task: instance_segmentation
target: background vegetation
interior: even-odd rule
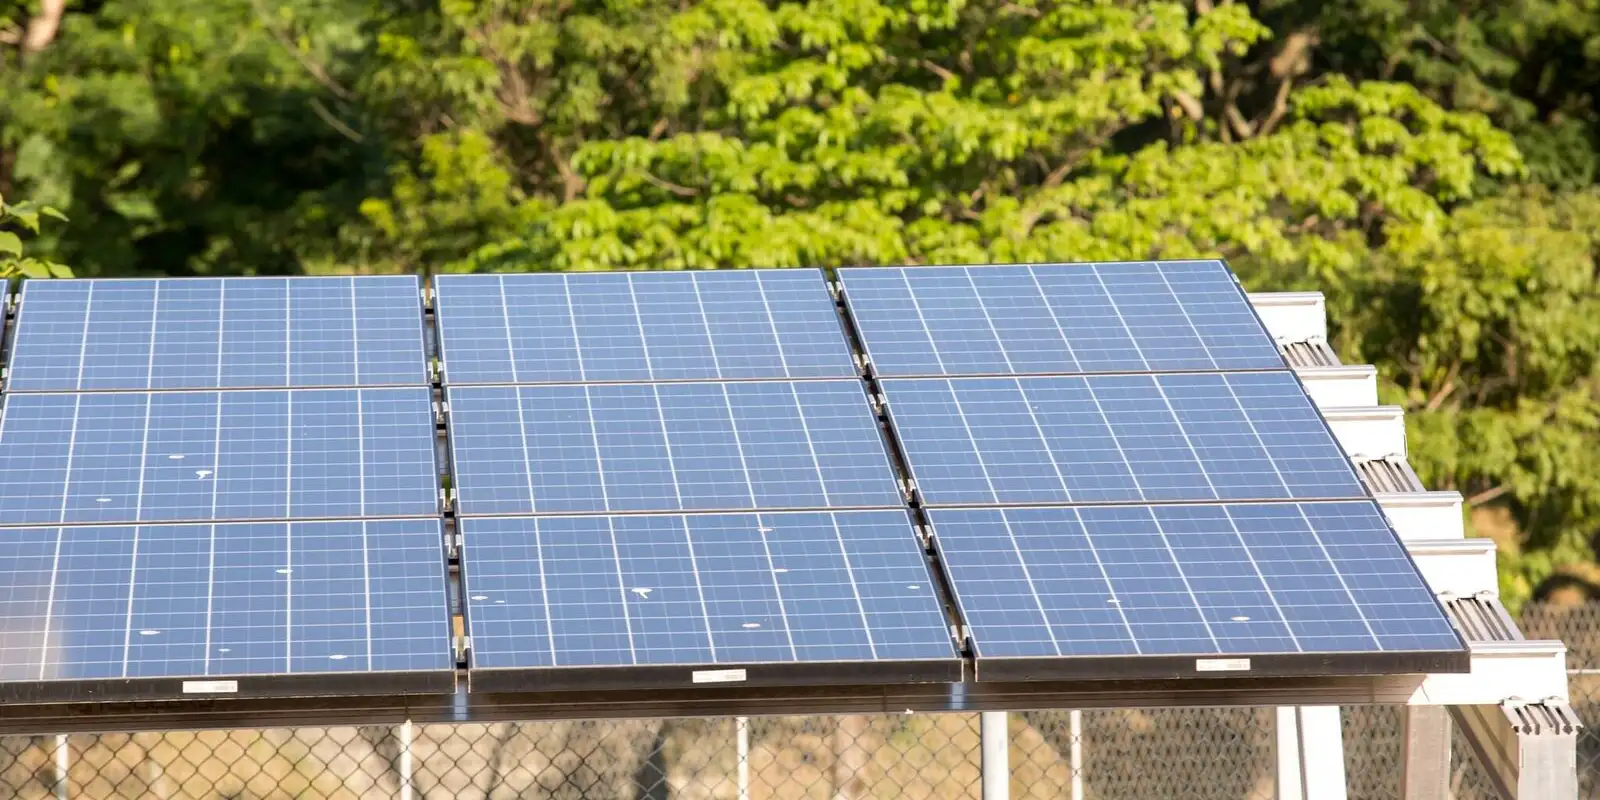
[[[1196,0],[1192,2],[993,0],[135,0],[0,0],[0,194],[60,208],[71,221],[47,224],[27,255],[71,265],[80,276],[719,267],[1225,256],[1255,289],[1323,289],[1345,360],[1379,364],[1385,400],[1408,408],[1416,466],[1431,485],[1465,493],[1477,531],[1500,539],[1507,597],[1600,591],[1593,541],[1600,524],[1600,188],[1600,0]],[[27,206],[0,223],[31,237]],[[22,246],[0,232],[0,259]]]

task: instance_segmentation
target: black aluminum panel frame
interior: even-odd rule
[[[638,665],[591,667],[489,668],[473,667],[468,670],[469,691],[473,693],[596,691],[641,689],[676,690],[733,687],[779,688],[800,687],[957,683],[963,680],[966,661],[952,648],[949,659],[830,662],[713,663],[666,665]],[[743,680],[695,682],[696,673],[736,671],[744,672]]]
[[[455,669],[449,665],[433,670],[371,672],[365,671],[289,674],[220,675],[206,676],[85,679],[0,683],[0,703],[8,707],[15,705],[81,703],[113,703],[214,698],[238,699],[378,696],[400,694],[450,694],[456,691],[457,677]],[[184,692],[185,683],[235,681],[238,689],[232,692]],[[8,715],[0,711],[0,719]]]
[[[1245,680],[1263,678],[1387,676],[1391,675],[1464,674],[1471,671],[1470,652],[1464,647],[1459,651],[1387,651],[1356,653],[1271,653],[1249,654],[1221,653],[1184,655],[1064,656],[1014,658],[988,658],[980,656],[974,659],[975,679],[979,682],[1042,682],[1075,680],[1162,679],[1196,679],[1226,675]],[[1249,669],[1228,670],[1202,669],[1200,664],[1247,660]]]

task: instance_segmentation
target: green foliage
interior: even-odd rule
[[[16,228],[35,235],[39,233],[41,216],[66,222],[66,218],[60,211],[48,206],[37,206],[28,202],[8,204],[0,197],[0,284],[18,277],[37,278],[60,277],[72,277],[72,272],[66,267],[48,260],[40,259],[26,254],[23,241]]]
[[[1225,256],[1254,289],[1323,289],[1346,357],[1379,364],[1385,396],[1408,407],[1416,463],[1429,483],[1513,509],[1525,540],[1507,544],[1507,588],[1520,597],[1566,563],[1593,558],[1588,535],[1600,522],[1596,384],[1600,313],[1595,291],[1600,133],[1600,0],[1515,0],[1511,2],[1044,0],[572,0],[558,4],[481,0],[112,0],[72,7],[45,48],[23,48],[38,7],[0,1],[0,185],[72,213],[29,247],[92,274],[681,268]]]

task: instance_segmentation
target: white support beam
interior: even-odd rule
[[[1498,589],[1495,541],[1484,538],[1424,541],[1406,541],[1405,546],[1434,595],[1452,595],[1458,597],[1472,597],[1483,593],[1496,594]]]
[[[1566,703],[1568,699],[1565,644],[1554,640],[1528,640],[1505,642],[1469,642],[1471,666],[1468,673],[1427,675],[1407,701],[1407,705],[1437,705],[1448,706],[1498,704],[1512,698],[1527,702],[1550,700]]]
[[[1296,367],[1295,371],[1315,404],[1322,409],[1336,408],[1369,407],[1378,405],[1377,374],[1375,367],[1368,365],[1343,366]]]
[[[1325,300],[1321,292],[1284,292],[1280,293],[1251,293],[1247,297],[1270,334],[1280,343],[1299,342],[1314,339],[1326,340],[1327,334]]]
[[[1434,541],[1465,538],[1465,530],[1462,495],[1453,491],[1382,493],[1375,495],[1386,517],[1403,540]]]
[[[1336,706],[1301,706],[1276,708],[1277,782],[1277,800],[1347,800],[1340,708]]]
[[[1405,456],[1407,452],[1403,409],[1395,405],[1354,408],[1322,408],[1322,412],[1340,445],[1351,458],[1381,458],[1391,456]]]

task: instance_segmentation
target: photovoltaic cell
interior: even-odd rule
[[[1364,653],[1459,653],[1464,647],[1374,502],[1352,502],[931,510],[929,519],[975,645],[980,680],[985,659]]]
[[[452,387],[449,392],[452,457],[460,515],[596,512],[779,509],[902,506],[902,498],[876,421],[858,380],[837,381],[571,385],[520,387]]]
[[[437,513],[437,472],[431,397],[427,387],[266,391],[52,394],[11,394],[0,411],[0,525],[157,522],[264,519],[411,516]]]
[[[60,280],[25,281],[6,385],[8,392],[274,388],[340,386],[425,385],[428,381],[423,343],[420,282],[413,276],[269,278]]]
[[[350,673],[439,673],[436,681],[448,692],[453,666],[440,523],[437,519],[23,528],[0,530],[0,616],[7,624],[0,642],[0,693],[16,697],[45,684],[109,680],[97,698],[120,691],[122,681],[169,678],[240,677],[239,695],[253,692],[252,678]]]
[[[844,297],[876,375],[886,377],[1015,374],[1075,374],[1209,370],[1285,369],[1284,361],[1228,269],[1218,261],[1173,261],[1169,262],[958,267],[848,268],[837,271]]]
[[[934,585],[905,510],[844,512],[495,518],[462,520],[464,575],[473,645],[474,687],[484,670],[660,666],[698,666],[955,660],[955,653]]]
[[[435,278],[446,381],[453,385],[496,383],[564,383],[714,379],[852,377],[857,373],[831,296],[818,269],[487,275],[446,275]]]
[[[930,505],[964,505],[1216,500],[1334,499],[1366,496],[1350,464],[1291,372],[1249,372],[1117,376],[897,379],[882,381],[893,426],[922,499]]]

